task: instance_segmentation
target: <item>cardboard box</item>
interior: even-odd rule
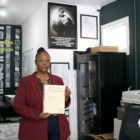
[[[107,134],[102,134],[98,135],[88,134],[86,134],[92,138],[94,138],[94,140],[114,140],[114,134],[113,133],[109,133]]]
[[[91,49],[91,53],[98,52],[118,52],[118,46],[99,46],[97,47],[92,47]]]

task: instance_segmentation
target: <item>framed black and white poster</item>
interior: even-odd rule
[[[81,38],[96,39],[98,39],[98,20],[97,16],[87,15],[85,15],[81,14],[80,17],[80,25],[81,29],[80,34],[81,32]]]
[[[48,48],[65,49],[77,49],[77,6],[71,5],[63,5],[65,4],[50,3],[49,1],[48,6]]]

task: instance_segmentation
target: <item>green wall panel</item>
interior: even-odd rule
[[[140,0],[136,0],[136,19],[137,23],[136,21],[137,25],[137,65],[138,63],[137,68],[138,74],[137,72],[137,77],[138,81],[137,79],[138,83],[137,81],[138,89],[140,89]]]
[[[134,27],[134,0],[120,0],[109,4],[103,7],[102,8],[100,12],[100,23],[101,27],[103,25],[119,19],[123,18],[127,16],[129,16],[129,20],[130,42],[130,55],[128,55],[126,56],[127,70],[127,87],[134,86],[135,84],[135,41],[134,34],[135,36]],[[121,35],[121,32],[120,33]]]

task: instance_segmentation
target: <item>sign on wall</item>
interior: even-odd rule
[[[19,81],[21,77],[21,41],[21,26],[11,25],[0,25],[0,94],[3,95],[4,93],[7,94],[15,94],[17,88],[19,83]]]

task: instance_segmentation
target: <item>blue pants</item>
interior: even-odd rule
[[[59,131],[58,118],[57,116],[53,117],[49,117],[48,120],[48,140],[60,140],[59,135]]]

